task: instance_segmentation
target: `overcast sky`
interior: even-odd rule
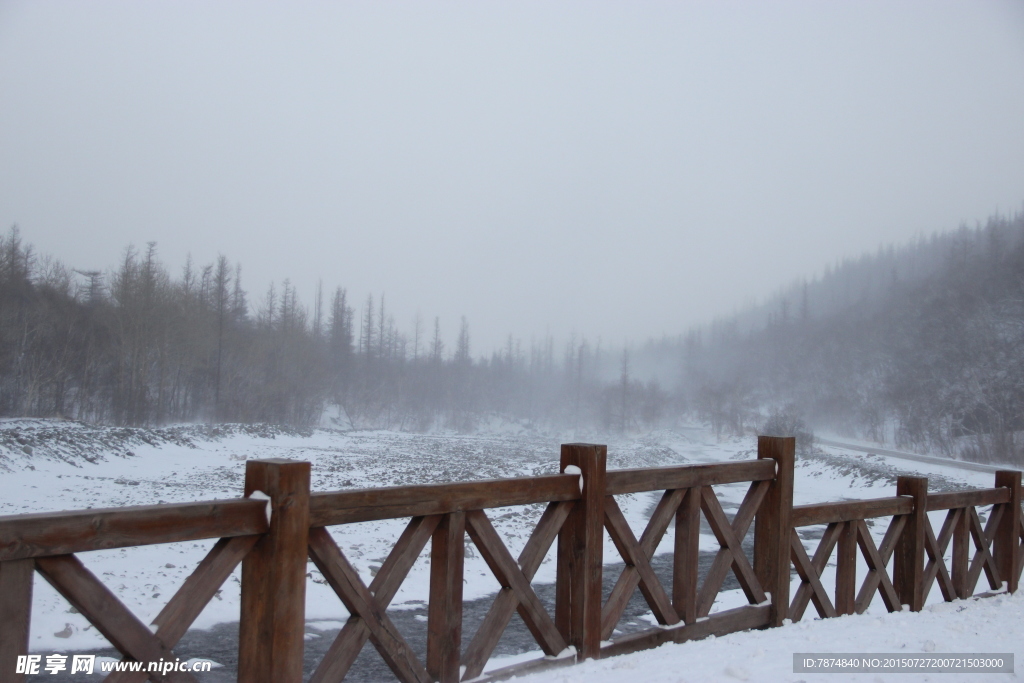
[[[129,243],[157,242],[161,260],[177,275],[189,251],[202,264],[222,253],[243,266],[243,283],[257,304],[270,282],[290,277],[308,302],[317,281],[347,287],[356,304],[383,291],[400,327],[438,315],[450,345],[462,314],[470,321],[475,354],[488,352],[510,332],[528,342],[531,336],[581,334],[613,343],[675,333],[733,310],[841,257],[1024,208],[1024,2],[488,3],[0,2],[0,228],[18,223],[26,241],[80,269],[109,268]]]

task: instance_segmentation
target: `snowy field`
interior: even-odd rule
[[[294,431],[263,427],[183,427],[155,430],[97,428],[76,423],[41,420],[0,420],[0,515],[238,497],[242,489],[245,459],[276,457],[310,460],[313,491],[556,473],[560,441],[580,440],[572,435],[539,434],[517,426],[503,426],[483,435],[423,435],[389,432]],[[620,680],[627,676],[653,680],[707,680],[729,676],[741,680],[813,680],[792,674],[792,652],[808,650],[920,651],[931,642],[936,652],[1013,651],[1008,633],[1017,633],[1024,602],[1018,597],[935,605],[942,598],[936,586],[930,595],[931,612],[888,615],[878,598],[864,617],[817,621],[811,605],[802,623],[774,631],[732,635],[709,642],[676,646],[542,675],[534,680]],[[895,477],[902,473],[929,476],[932,491],[992,486],[993,475],[828,448],[815,456],[797,459],[795,504],[895,495]],[[212,540],[85,553],[78,556],[144,621],[155,616],[213,544]],[[718,442],[701,428],[657,432],[641,438],[609,440],[609,469],[755,458],[755,437]],[[36,577],[30,645],[34,651],[65,652],[107,647],[106,641],[43,580]],[[368,584],[407,521],[396,520],[333,527],[331,533]],[[311,564],[306,607],[310,638],[340,625],[348,616],[342,605]],[[541,505],[487,511],[514,556],[520,551],[541,512]],[[193,626],[200,629],[238,620],[239,574],[237,570]],[[499,586],[471,544],[467,546],[465,600],[491,595]],[[429,566],[420,560],[392,603],[396,609],[422,607],[427,596]],[[660,493],[618,497],[620,505],[638,537]],[[746,491],[746,485],[715,487],[727,513],[733,512]],[[746,603],[741,591],[722,592],[713,612]],[[550,551],[534,582],[549,583],[554,581],[554,550]],[[687,665],[664,663],[660,679],[642,669],[663,658],[686,659]],[[807,551],[812,554],[823,527],[805,529]],[[706,528],[701,549],[716,550],[718,544]],[[605,561],[619,560],[613,544],[606,538]],[[886,529],[885,520],[871,528],[878,544]],[[719,668],[705,671],[692,663],[705,658]],[[834,564],[822,574],[827,589],[834,580]],[[658,552],[671,552],[672,534],[668,533]],[[511,658],[495,658],[489,668],[510,664]],[[900,681],[929,679],[901,673]],[[938,528],[945,513],[936,513],[932,523]],[[887,680],[866,674],[860,680]],[[985,680],[1001,680],[1000,675],[987,674]],[[860,560],[858,578],[867,568]]]

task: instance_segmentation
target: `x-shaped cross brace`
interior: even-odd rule
[[[797,531],[793,529],[791,537],[791,558],[802,583],[797,590],[789,610],[789,618],[796,622],[801,619],[809,602],[813,600],[816,609],[820,617],[837,617],[836,609],[820,581],[820,576],[838,540],[842,527],[842,523],[831,523],[827,527],[815,551],[813,559],[809,559]]]
[[[478,677],[516,610],[528,625],[532,623],[531,632],[545,650],[554,650],[559,644],[564,649],[564,640],[556,641],[548,629],[539,634],[534,630],[544,618],[536,614],[535,594],[529,586],[543,559],[569,514],[576,501],[562,501],[548,505],[516,562],[510,562],[511,558],[503,544],[499,550],[494,539],[498,538],[486,516],[467,512],[467,530],[474,542],[503,586],[462,657],[462,665],[466,667],[463,680]],[[521,597],[526,594],[528,602],[524,604]]]
[[[949,509],[943,525],[937,539],[929,519],[925,523],[925,546],[928,557],[923,576],[923,595],[928,596],[934,581],[938,578],[940,589],[946,602],[956,598],[956,592],[945,563],[944,556],[955,528],[965,510],[961,508]]]
[[[140,662],[174,661],[176,657],[171,650],[234,569],[258,540],[259,535],[220,539],[154,620],[155,633],[148,628],[100,581],[73,555],[65,555],[35,558],[36,568],[50,584],[90,621],[105,638],[128,659]],[[195,682],[196,678],[185,672],[170,672],[165,675],[143,672],[113,672],[105,679],[105,683],[136,683],[149,679],[171,683]]]
[[[605,525],[613,542],[626,565],[602,610],[601,637],[605,640],[610,638],[637,585],[660,624],[673,625],[681,621],[668,595],[652,569],[650,561],[686,493],[686,489],[666,491],[654,512],[639,541],[635,537],[613,495],[605,498]]]
[[[761,604],[767,598],[743,551],[741,543],[768,489],[769,481],[753,482],[730,525],[718,500],[710,486],[702,487],[701,509],[721,547],[715,558],[702,586],[698,599],[698,617],[708,616],[729,568],[733,570],[749,602],[753,604]]]
[[[997,505],[992,510],[984,528],[981,523],[975,507],[968,507],[967,512],[970,516],[970,529],[977,551],[971,563],[968,575],[968,585],[970,593],[974,591],[983,568],[984,569],[991,589],[995,590],[1001,587],[1002,581],[994,558],[991,552],[992,543],[1005,506]]]
[[[312,528],[309,533],[309,555],[349,611],[351,615],[311,678],[311,683],[324,683],[342,680],[368,638],[388,665],[402,683],[430,683],[429,675],[404,638],[387,615],[386,610],[408,572],[441,520],[441,515],[412,518],[368,589],[324,527]]]

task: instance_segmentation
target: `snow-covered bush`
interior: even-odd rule
[[[769,436],[791,436],[796,438],[796,449],[798,453],[807,453],[813,449],[814,441],[814,435],[812,430],[804,421],[796,407],[791,404],[783,408],[773,410],[766,422],[762,425],[759,434]]]

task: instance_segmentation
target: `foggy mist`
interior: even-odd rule
[[[156,242],[163,262],[177,275],[191,252],[196,262],[213,262],[220,254],[240,263],[254,303],[271,283],[289,278],[304,305],[312,305],[317,283],[348,288],[355,302],[383,293],[401,329],[438,315],[451,346],[463,315],[471,322],[476,350],[489,355],[512,334],[524,342],[577,335],[617,345],[673,334],[763,299],[794,277],[811,277],[829,262],[1020,208],[1024,173],[1024,11],[1018,3],[602,3],[431,4],[67,3],[3,2],[0,10],[0,227],[17,223],[36,248],[83,270],[106,270],[128,244]]]
[[[708,423],[719,436],[742,433],[772,420],[793,432],[814,426],[978,460],[1012,462],[1024,459],[1024,336],[1024,212],[1024,8],[1018,3],[414,4],[3,3],[0,10],[0,415],[64,416],[125,426],[205,421],[468,432],[497,419],[567,429],[577,434],[643,431],[691,418]]]

